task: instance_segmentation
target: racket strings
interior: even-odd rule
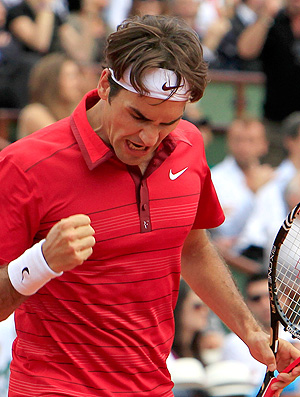
[[[300,320],[300,222],[297,217],[292,224],[290,229],[282,243],[279,251],[276,268],[275,281],[276,281],[277,297],[279,305],[286,318],[297,328],[299,328]]]

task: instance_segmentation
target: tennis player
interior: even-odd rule
[[[253,318],[242,299],[228,271],[211,244],[205,230],[220,225],[224,218],[207,166],[201,134],[195,126],[181,119],[187,102],[196,102],[202,97],[207,81],[207,66],[203,60],[201,46],[196,34],[184,23],[172,18],[146,16],[125,21],[108,39],[106,54],[107,65],[102,71],[97,88],[84,97],[72,115],[11,145],[0,153],[1,216],[0,239],[0,308],[2,320],[14,311],[17,335],[14,343],[9,393],[10,397],[55,396],[87,397],[92,396],[148,396],[171,397],[173,386],[166,365],[174,334],[173,310],[176,302],[181,274],[195,291],[247,345],[255,358],[272,368],[277,364],[269,347],[269,338]],[[300,352],[285,342],[280,342],[278,358],[279,370],[299,356]],[[300,373],[296,368],[292,374],[283,374],[276,395]]]

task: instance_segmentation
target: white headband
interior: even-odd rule
[[[182,83],[174,94],[170,95],[173,89],[177,88],[177,76],[175,72],[167,69],[157,68],[151,68],[143,77],[143,83],[149,92],[143,95],[164,100],[168,99],[174,101],[188,101],[190,97],[189,86],[183,77],[182,79]],[[117,80],[112,69],[108,68],[111,73],[112,79],[118,84],[127,90],[136,93],[140,94],[132,85],[130,81],[131,67],[130,67],[125,70],[122,78],[119,80]]]

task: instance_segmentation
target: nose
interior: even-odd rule
[[[150,147],[155,145],[159,139],[160,131],[158,127],[154,125],[146,125],[148,126],[143,126],[139,133],[139,137],[145,146],[149,146]]]

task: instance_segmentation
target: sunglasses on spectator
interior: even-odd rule
[[[205,307],[205,304],[200,302],[195,303],[193,305],[193,309],[196,310],[203,309],[201,308]]]
[[[259,302],[264,298],[269,297],[269,294],[267,293],[263,294],[259,294],[251,296],[248,296],[248,300],[252,302]]]

